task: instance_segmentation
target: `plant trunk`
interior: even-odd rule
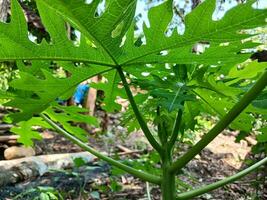
[[[175,176],[169,169],[172,163],[172,161],[170,153],[167,147],[167,146],[163,149],[165,149],[165,153],[163,154],[162,163],[162,173],[163,171],[162,180],[161,188],[162,196],[162,200],[175,200],[176,198],[175,178]]]
[[[168,168],[163,168],[163,178],[161,187],[162,195],[162,200],[175,200],[176,193],[175,186],[175,177],[171,172],[170,173]]]

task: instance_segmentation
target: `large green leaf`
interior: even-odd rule
[[[89,4],[82,0],[35,0],[43,23],[51,38],[49,42],[44,41],[37,45],[29,40],[27,26],[25,18],[17,0],[12,0],[12,15],[10,24],[0,23],[0,60],[50,60],[58,62],[60,60],[81,63],[99,64],[95,65],[83,64],[81,68],[69,63],[61,65],[72,75],[64,80],[54,76],[48,67],[42,67],[43,63],[38,63],[39,67],[34,67],[28,70],[20,68],[20,78],[10,84],[16,92],[7,105],[21,109],[22,111],[10,116],[16,121],[25,120],[45,110],[56,98],[72,91],[78,83],[100,73],[102,73],[109,69],[98,67],[103,65],[116,68],[120,66],[126,71],[140,78],[137,74],[130,70],[144,72],[149,63],[155,64],[153,71],[160,71],[157,73],[153,72],[154,77],[159,76],[161,80],[157,79],[156,83],[151,85],[155,89],[149,93],[161,100],[163,105],[171,111],[174,107],[178,108],[182,101],[192,99],[184,94],[191,95],[188,89],[199,88],[207,92],[202,95],[211,106],[214,99],[207,95],[215,92],[222,95],[215,97],[227,96],[222,100],[226,104],[227,98],[231,99],[229,105],[224,105],[229,109],[232,104],[237,101],[242,90],[222,81],[217,81],[215,73],[211,73],[206,76],[197,75],[184,92],[182,96],[187,98],[177,98],[178,94],[175,80],[169,79],[165,81],[164,77],[171,74],[165,68],[165,63],[190,64],[219,65],[228,68],[247,59],[249,55],[240,53],[243,48],[257,47],[258,43],[246,42],[241,41],[251,36],[239,33],[245,29],[250,29],[266,25],[267,10],[252,9],[253,0],[235,7],[228,11],[222,19],[215,21],[211,18],[215,8],[216,0],[206,0],[185,17],[185,34],[179,35],[175,32],[168,38],[165,33],[173,16],[172,1],[167,1],[149,11],[150,27],[144,27],[144,32],[146,43],[141,45],[135,45],[136,39],[134,35],[135,22],[132,22],[135,12],[136,0],[107,0],[105,10],[102,15],[97,16],[96,11],[100,0],[95,0]],[[118,91],[119,80],[116,71],[108,72],[106,85],[99,86],[106,92],[105,104],[110,112],[118,108],[114,101],[116,97],[121,95]],[[75,46],[68,38],[66,22],[81,32],[81,41],[79,46]],[[192,53],[192,47],[198,43],[208,43],[209,47],[201,54]],[[219,115],[225,114],[223,106],[213,105]],[[167,87],[161,85],[162,81],[169,82]],[[153,79],[149,77],[150,85]]]
[[[133,45],[133,40],[132,40],[134,33],[133,28],[128,32],[127,37],[128,39],[124,47],[124,54],[119,58],[121,65],[133,65],[137,63],[141,64],[152,63],[181,63],[185,64],[192,63],[223,65],[231,63],[238,63],[245,60],[249,56],[244,54],[238,54],[242,49],[258,45],[250,42],[244,44],[241,40],[249,36],[245,34],[240,34],[240,30],[262,26],[266,24],[265,20],[267,16],[266,10],[257,10],[252,8],[252,4],[256,1],[248,1],[248,3],[237,6],[228,11],[222,19],[217,21],[212,20],[212,17],[215,7],[216,0],[207,0],[185,17],[185,31],[183,35],[178,35],[177,33],[173,33],[171,37],[166,37],[165,33],[168,25],[172,17],[171,1],[168,1],[152,9],[149,13],[150,26],[149,28],[145,27],[144,33],[146,38],[146,44],[139,47]],[[199,55],[192,53],[193,46],[196,44],[202,42],[209,43],[209,47],[204,53]],[[167,55],[162,55],[163,50],[167,52]]]
[[[258,108],[264,109],[267,110],[267,91],[263,91],[265,92],[261,92],[263,93],[259,95],[252,103],[252,105]]]
[[[48,18],[47,12],[50,13],[56,13],[62,16],[66,20],[70,23],[76,28],[81,31],[84,36],[93,40],[96,44],[96,46],[99,46],[105,50],[105,51],[114,62],[117,63],[117,57],[120,57],[121,51],[119,47],[122,41],[124,35],[130,25],[135,13],[136,0],[110,0],[106,2],[107,6],[106,11],[100,17],[96,17],[95,14],[97,6],[98,6],[99,0],[95,0],[90,4],[85,4],[84,0],[37,0],[38,9],[41,10],[43,15],[42,19],[47,19],[47,25],[53,21],[53,18]]]
[[[250,37],[246,34],[240,34],[241,30],[265,25],[266,11],[252,8],[253,0],[233,8],[220,20],[216,21],[212,20],[212,16],[215,8],[215,0],[207,0],[185,17],[185,32],[182,36],[174,33],[169,38],[165,34],[166,30],[172,18],[171,0],[151,9],[149,13],[150,27],[145,29],[146,44],[139,47],[134,45],[134,24],[129,28],[135,12],[136,1],[128,0],[111,0],[107,1],[107,7],[103,15],[96,17],[95,14],[99,1],[95,0],[90,5],[81,0],[72,0],[68,1],[62,0],[37,0],[37,5],[43,22],[51,37],[51,42],[37,45],[29,41],[28,36],[26,22],[22,12],[16,0],[12,0],[12,18],[10,24],[0,24],[0,39],[1,43],[0,59],[4,60],[19,59],[40,59],[61,60],[86,61],[103,65],[133,65],[139,63],[143,64],[150,63],[194,63],[224,65],[228,63],[238,63],[249,57],[244,54],[238,54],[242,49],[258,45],[250,42],[245,43],[240,40]],[[81,43],[78,48],[68,39],[64,21],[68,22],[82,33]],[[192,53],[192,49],[194,45],[202,42],[209,43],[209,47],[204,53],[199,55]],[[127,35],[126,43],[121,47],[123,36],[127,31]],[[161,55],[161,51],[167,51],[167,55]]]
[[[83,65],[77,67],[70,63],[60,63],[72,76],[65,78],[59,78],[55,77],[53,73],[47,70],[50,65],[46,66],[41,66],[48,63],[40,63],[39,68],[43,76],[44,77],[37,77],[33,74],[22,71],[20,73],[20,79],[13,80],[10,85],[15,89],[22,91],[26,91],[26,95],[23,93],[16,93],[16,96],[11,98],[13,99],[5,105],[19,108],[22,112],[11,114],[10,116],[15,122],[20,121],[27,120],[35,114],[37,114],[41,112],[50,106],[50,103],[55,102],[56,98],[66,94],[74,90],[77,85],[81,82],[102,72],[109,70],[109,68],[96,66],[90,66]],[[47,67],[44,70],[43,67]]]
[[[96,118],[91,116],[85,115],[83,114],[88,112],[88,110],[74,106],[67,107],[58,105],[57,103],[53,103],[52,106],[45,110],[44,113],[48,116],[55,121],[60,123],[64,128],[66,130],[73,135],[86,143],[88,137],[88,133],[78,125],[82,123],[92,125],[98,127],[99,124]],[[39,117],[32,117],[31,119],[17,123],[17,126],[12,127],[10,131],[20,136],[18,140],[21,143],[26,146],[33,146],[33,140],[38,140],[42,139],[42,138],[35,126],[52,129],[53,128]]]
[[[26,21],[23,13],[17,0],[12,0],[12,10],[11,8],[12,15],[10,24],[0,23],[0,60],[37,60],[35,59],[44,60],[60,60],[83,61],[94,63],[108,64],[112,64],[112,61],[109,56],[105,55],[105,51],[101,48],[95,48],[89,43],[83,38],[79,47],[75,46],[68,38],[67,33],[64,22],[60,16],[55,12],[50,11],[40,6],[40,12],[44,23],[51,37],[51,43],[49,44],[44,41],[40,44],[36,44],[30,41],[28,37],[28,33]]]

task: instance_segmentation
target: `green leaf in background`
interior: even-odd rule
[[[80,157],[79,157],[77,158],[76,158],[73,160],[75,165],[75,167],[79,168],[80,167],[85,165],[86,163],[84,159]]]
[[[42,139],[42,137],[38,131],[33,128],[33,126],[45,127],[46,128],[50,128],[52,127],[41,119],[43,118],[34,117],[27,121],[22,121],[17,124],[17,126],[13,127],[12,127],[10,131],[20,136],[17,141],[20,143],[21,143],[26,146],[33,146],[33,139],[40,140]]]
[[[88,135],[87,131],[86,131],[80,127],[79,127],[77,123],[83,123],[97,127],[99,126],[98,120],[95,117],[83,114],[89,111],[88,110],[74,106],[69,106],[67,107],[54,104],[46,110],[43,112],[48,115],[52,120],[61,124],[65,130],[72,134],[76,137],[85,142],[88,140]]]
[[[267,127],[265,127],[258,130],[259,131],[261,132],[261,134],[257,136],[257,140],[260,144],[261,143],[267,142]]]
[[[32,74],[22,71],[19,72],[20,78],[13,81],[10,84],[12,88],[22,91],[27,91],[33,94],[28,97],[18,95],[9,102],[4,105],[8,106],[15,107],[21,110],[21,112],[12,114],[9,116],[16,122],[29,119],[35,114],[37,114],[43,111],[50,106],[50,103],[54,102],[58,97],[62,96],[71,91],[74,91],[76,86],[82,81],[94,76],[109,69],[110,68],[95,66],[90,66],[90,67],[86,65],[78,66],[68,63],[60,63],[71,75],[70,77],[62,78],[58,78],[54,76],[54,74],[46,69],[43,69],[42,65],[40,66],[40,70],[44,78],[36,76]],[[46,64],[44,63],[38,63],[40,64]],[[49,68],[49,65],[45,67]]]
[[[94,191],[90,193],[90,196],[95,199],[100,199],[100,195],[98,191]]]
[[[196,116],[198,116],[199,115],[201,111],[201,107],[200,102],[196,101],[189,101],[191,102],[186,102],[184,108],[183,122],[185,125],[184,129],[189,129],[194,130],[195,126],[197,123]]]
[[[140,75],[133,79],[133,81],[136,85],[141,87],[141,89],[145,90],[151,97],[155,98],[159,105],[171,112],[178,109],[183,108],[182,102],[187,101],[191,101],[195,100],[195,95],[190,92],[191,87],[188,87],[186,83],[187,79],[187,67],[190,66],[182,65],[174,65],[171,70],[167,74],[164,69],[165,73],[161,74],[156,73],[155,71],[155,75],[152,69],[147,77],[141,76]]]
[[[262,94],[259,95],[252,103],[252,105],[258,108],[267,110],[267,91],[263,91]]]
[[[230,85],[239,82],[243,80],[249,79],[253,79],[254,78],[263,72],[264,72],[265,69],[267,69],[267,67],[266,63],[260,63],[253,61],[255,62],[251,62],[240,68],[241,67],[232,67],[227,76],[228,77],[234,79],[234,80],[228,82],[227,85]]]
[[[203,102],[203,103],[207,105],[207,111],[209,106],[210,110],[211,109],[210,111],[217,114],[220,117],[224,116],[232,107],[236,102],[234,100],[227,98],[222,98],[215,93],[211,91],[202,89],[198,89],[194,90],[198,96]],[[249,113],[246,113],[246,110],[240,114],[232,123],[231,126],[233,129],[237,129],[242,130],[248,132],[251,130],[254,119]]]

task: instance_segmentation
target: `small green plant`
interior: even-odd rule
[[[30,189],[20,194],[13,198],[14,200],[25,199],[27,197],[28,197],[34,200],[63,200],[64,198],[62,196],[55,188],[51,187],[45,187],[41,186],[39,187]],[[34,198],[31,197],[34,196]]]
[[[253,8],[255,1],[251,0],[237,6],[228,11],[223,18],[215,21],[212,17],[216,4],[216,0],[206,0],[183,19],[185,30],[183,34],[177,34],[175,30],[170,36],[166,32],[175,14],[172,0],[165,1],[149,10],[149,27],[144,26],[140,38],[135,31],[135,22],[136,0],[111,0],[105,1],[104,11],[99,12],[99,0],[88,1],[76,0],[36,0],[37,8],[50,39],[37,45],[29,40],[27,24],[22,10],[17,0],[12,0],[12,11],[11,22],[7,24],[0,23],[0,60],[15,60],[19,70],[20,77],[9,84],[10,90],[1,92],[1,98],[10,100],[4,105],[18,108],[18,112],[10,114],[6,121],[17,122],[16,132],[21,134],[20,140],[29,145],[32,138],[39,138],[31,127],[35,125],[42,125],[48,128],[53,128],[77,145],[114,166],[143,180],[160,186],[163,200],[188,199],[211,191],[239,179],[267,162],[267,158],[232,176],[218,182],[185,192],[176,194],[176,177],[187,164],[220,133],[229,126],[233,129],[251,132],[255,119],[252,114],[259,114],[266,118],[266,98],[261,97],[266,94],[267,75],[265,63],[251,62],[241,69],[237,64],[245,61],[250,57],[250,53],[242,53],[244,49],[255,48],[258,44],[249,39],[251,35],[243,30],[266,26],[267,11]],[[67,99],[72,93],[78,83],[100,74],[105,77],[106,83],[102,83],[94,87],[105,92],[104,109],[109,112],[120,111],[120,105],[116,103],[117,97],[127,98],[130,103],[133,117],[128,118],[128,129],[140,128],[160,158],[160,174],[142,171],[102,154],[86,144],[87,134],[83,129],[74,126],[76,122],[85,122],[89,124],[97,125],[97,119],[81,115],[85,110],[80,108],[60,106],[54,101],[58,98]],[[196,117],[204,113],[216,116],[220,119],[202,138],[183,155],[177,158],[172,152],[183,142],[186,135],[195,132]],[[66,24],[81,32],[81,37],[78,45],[68,38]],[[52,68],[61,67],[71,76],[64,78],[56,77]],[[195,52],[195,45],[206,46],[202,52]],[[134,96],[132,88],[143,89]],[[152,129],[147,124],[153,124]]]

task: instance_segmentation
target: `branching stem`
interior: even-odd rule
[[[193,190],[188,192],[182,193],[177,195],[177,199],[179,200],[183,200],[190,199],[199,195],[204,194],[216,189],[225,185],[233,182],[243,177],[249,173],[252,172],[262,165],[266,163],[267,163],[267,157],[258,162],[246,169],[234,175],[217,182],[204,186],[201,188]]]
[[[140,125],[140,126],[146,137],[154,149],[160,154],[162,154],[162,148],[151,133],[139,110],[137,106],[132,93],[130,89],[124,74],[122,68],[119,66],[118,65],[117,70],[121,79],[130,103],[137,119]]]
[[[239,102],[235,104],[233,108],[211,129],[207,134],[203,136],[203,138],[186,153],[175,162],[173,164],[170,169],[173,173],[175,173],[179,171],[190,161],[216,137],[219,134],[245,109],[260,93],[266,86],[267,84],[267,69],[263,74],[257,81],[251,89],[243,96]]]
[[[182,120],[183,113],[183,109],[179,109],[178,113],[177,114],[177,115],[173,129],[171,137],[168,143],[168,146],[170,150],[172,149],[177,139],[181,124]]]
[[[119,168],[131,174],[136,177],[148,182],[150,182],[159,185],[161,184],[161,178],[157,176],[146,173],[135,169],[126,165],[107,156],[102,154],[96,150],[89,146],[72,135],[60,127],[54,122],[45,115],[44,114],[40,114],[41,117],[50,125],[61,134],[68,139],[85,150],[97,157],[109,163],[114,166]]]

